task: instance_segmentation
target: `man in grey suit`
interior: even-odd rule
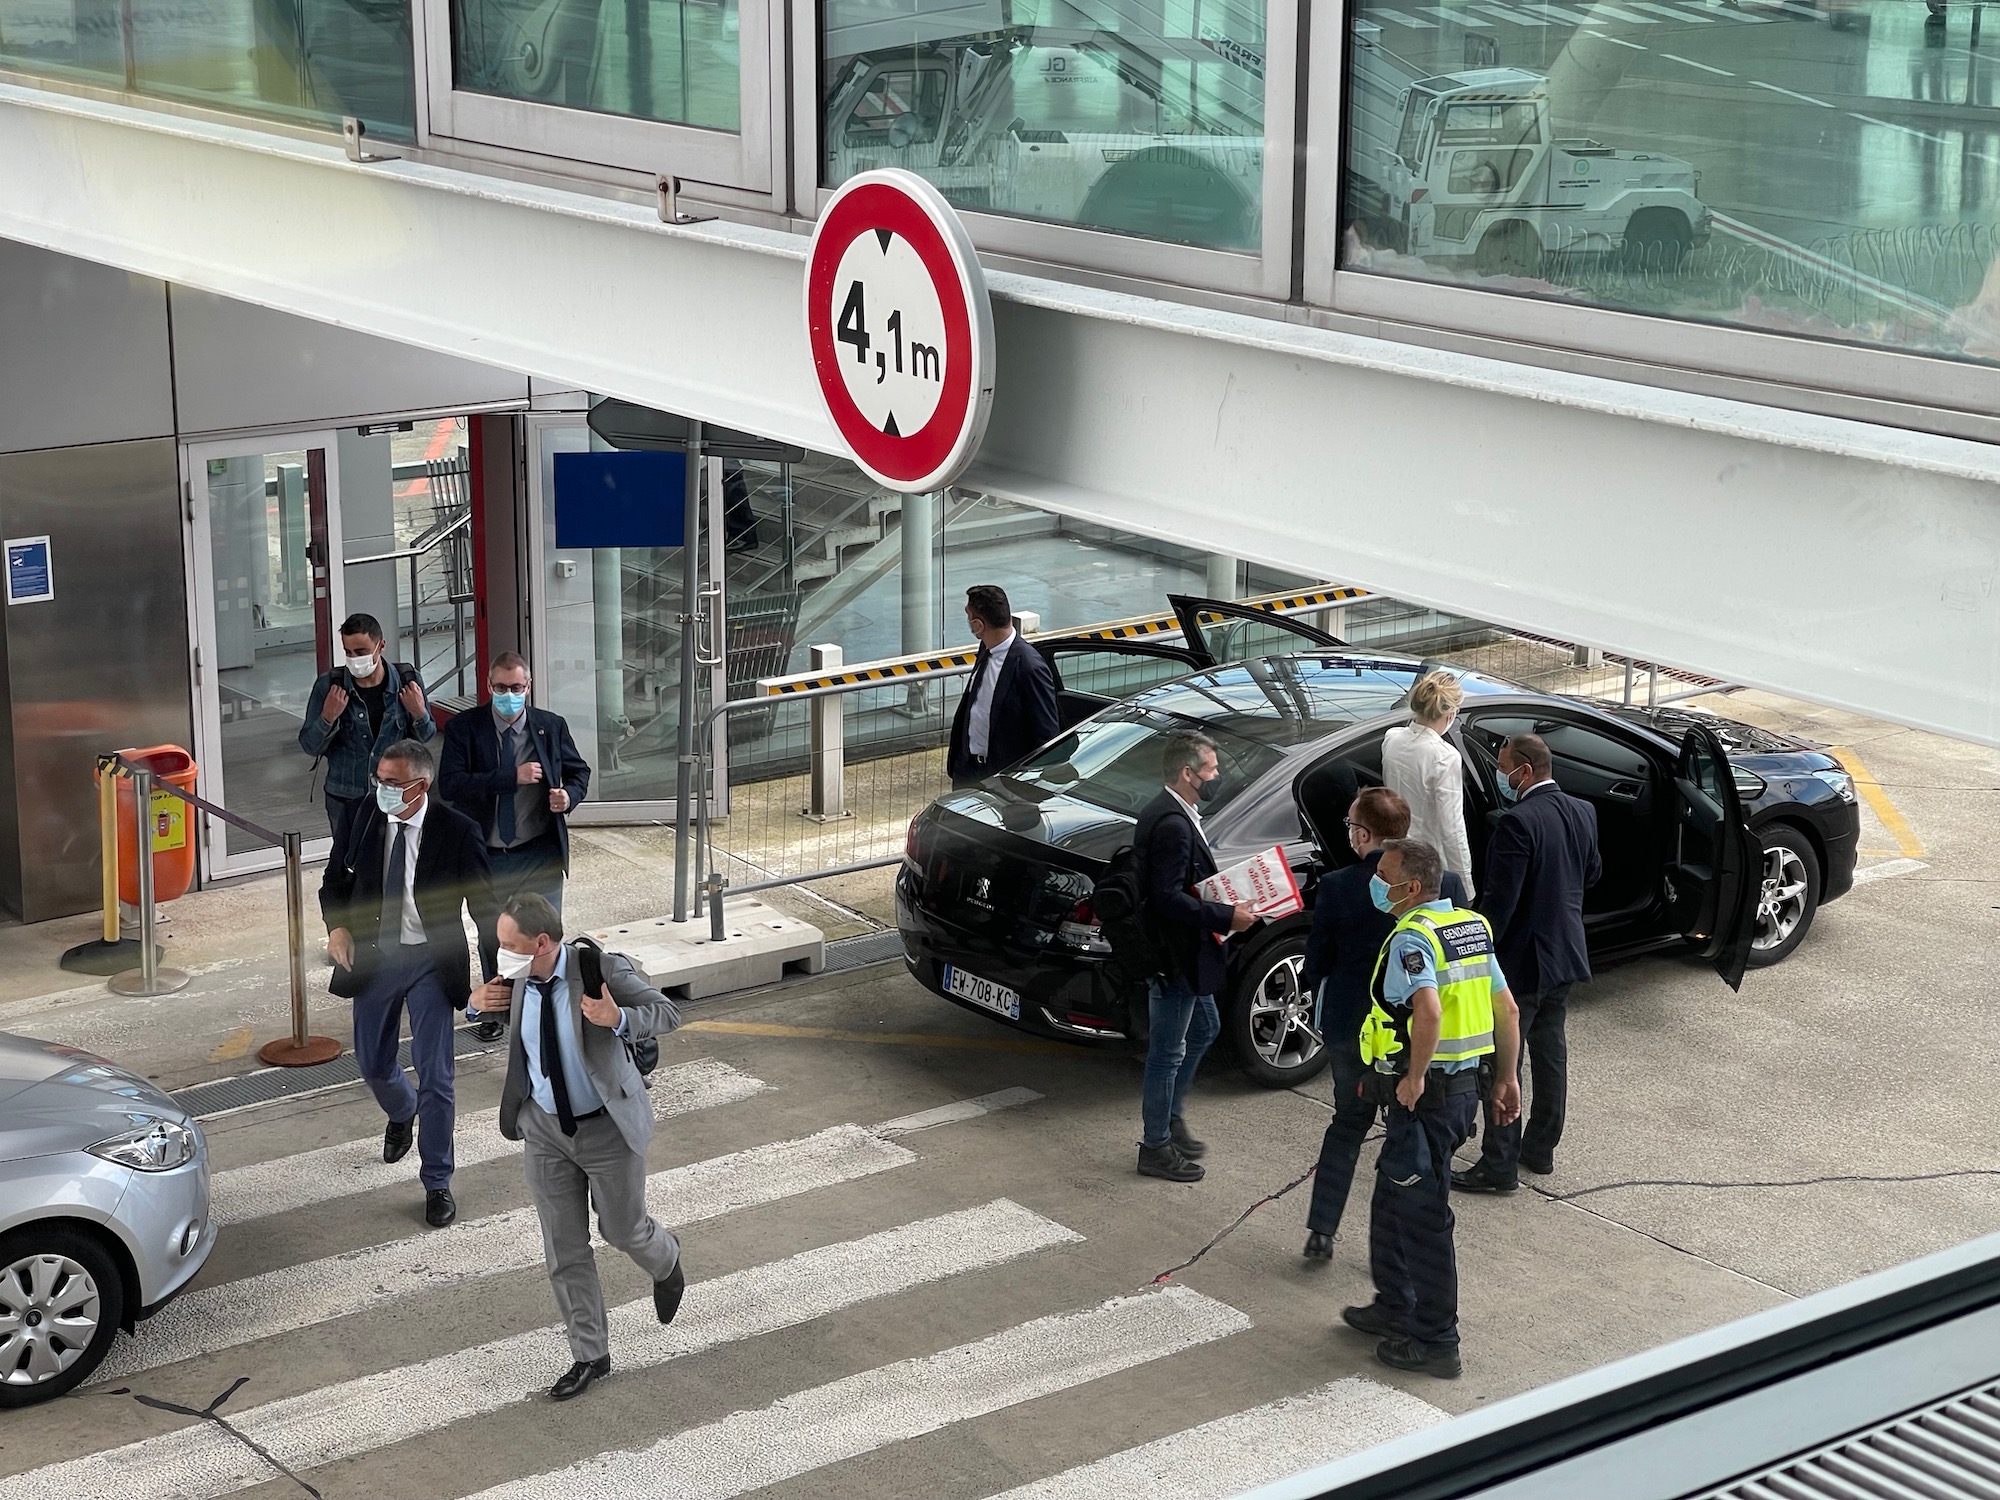
[[[660,1035],[681,1024],[674,1002],[646,983],[623,954],[601,954],[602,991],[588,995],[580,949],[562,942],[563,922],[545,896],[520,892],[507,903],[497,920],[499,975],[473,994],[471,1010],[497,1019],[515,1013],[498,1124],[507,1139],[525,1141],[525,1171],[544,1236],[546,1264],[575,1362],[549,1389],[554,1401],[572,1400],[610,1370],[606,1312],[590,1238],[588,1211],[594,1200],[603,1239],[630,1256],[652,1279],[655,1309],[661,1324],[674,1320],[686,1286],[677,1237],[647,1213],[645,1161],[654,1121],[643,1080],[624,1043]]]

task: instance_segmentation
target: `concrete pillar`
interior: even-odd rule
[[[1207,555],[1205,593],[1209,597],[1232,602],[1240,597],[1240,563],[1237,558],[1217,553]]]
[[[598,757],[598,772],[621,769],[619,752],[626,720],[622,661],[623,641],[622,606],[622,548],[592,548],[591,560],[592,578],[593,646]],[[589,451],[615,451],[592,431],[589,438]],[[685,545],[698,545],[698,538],[684,538]],[[692,601],[683,601],[683,613],[691,611]],[[601,398],[591,397],[593,406]]]

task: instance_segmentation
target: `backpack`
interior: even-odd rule
[[[1146,915],[1144,869],[1139,851],[1129,844],[1115,850],[1097,879],[1091,898],[1092,910],[1112,951],[1111,970],[1122,987],[1137,987],[1165,972],[1166,962]]]
[[[605,995],[604,965],[605,950],[593,940],[579,935],[573,941],[577,954],[580,978],[585,994],[594,999]],[[659,1042],[655,1036],[637,1040],[626,1040],[625,1045],[635,1065],[643,1077],[649,1077],[657,1068],[660,1056]]]

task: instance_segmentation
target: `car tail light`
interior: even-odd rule
[[[922,817],[921,813],[911,820],[906,834],[905,857],[920,868],[922,859],[922,848],[919,827]]]
[[[1108,954],[1112,950],[1104,939],[1089,896],[1078,900],[1058,927],[1058,940],[1085,953]]]
[[[1072,1011],[1067,1013],[1066,1019],[1071,1026],[1094,1031],[1117,1034],[1116,1029],[1111,1023],[1102,1017],[1085,1013]]]

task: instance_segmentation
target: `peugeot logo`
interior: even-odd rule
[[[991,885],[990,878],[981,877],[976,881],[970,900],[980,904],[989,904]]]

